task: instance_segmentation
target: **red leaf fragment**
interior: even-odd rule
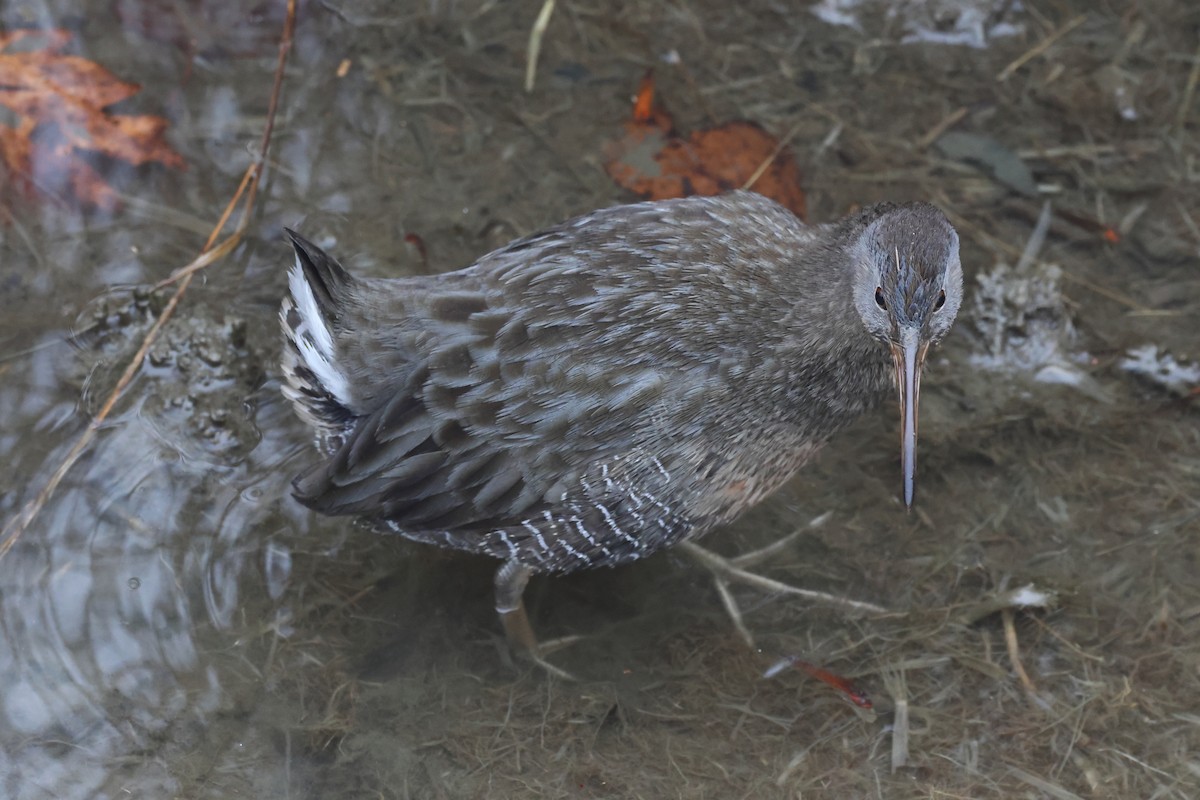
[[[53,29],[44,31],[20,30],[0,34],[0,102],[19,118],[15,126],[0,125],[0,159],[11,176],[13,185],[26,196],[41,194],[62,199],[73,198],[80,204],[112,211],[117,205],[117,193],[85,158],[90,152],[138,166],[153,162],[177,169],[187,168],[183,159],[163,138],[169,123],[165,118],[151,115],[114,115],[104,109],[139,92],[138,84],[124,82],[94,61],[60,52],[72,39],[70,31]],[[12,46],[34,36],[43,39],[40,47],[17,51]]]

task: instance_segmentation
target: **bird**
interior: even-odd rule
[[[322,515],[359,517],[411,540],[495,557],[495,605],[509,639],[543,664],[521,597],[530,576],[625,564],[725,526],[784,484],[838,431],[896,391],[901,417],[902,494],[907,507],[913,503],[920,379],[927,352],[950,331],[963,299],[958,234],[943,212],[927,202],[883,203],[862,208],[832,223],[808,225],[778,203],[751,191],[642,202],[600,209],[516,240],[460,270],[430,275],[384,278],[354,277],[326,252],[288,228],[295,259],[281,306],[283,394],[313,433],[322,458],[296,475],[291,488],[297,501]]]

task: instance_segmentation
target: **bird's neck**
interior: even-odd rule
[[[784,318],[787,335],[777,344],[782,382],[787,388],[789,404],[798,409],[822,406],[827,413],[808,416],[826,421],[830,432],[880,401],[892,385],[892,369],[888,349],[869,335],[853,301],[853,268],[849,260],[849,241],[854,233],[830,229],[830,243],[819,258],[810,259],[796,265],[788,283],[793,287]]]

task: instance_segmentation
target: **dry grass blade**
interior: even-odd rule
[[[556,4],[556,0],[545,0],[531,31],[527,51],[527,62],[524,88],[527,93],[532,92],[534,87],[537,67],[543,38]]]
[[[791,128],[786,135],[780,138],[773,151],[767,158],[763,160],[752,174],[746,181],[741,188],[744,190],[750,190],[759,180],[788,144],[795,135],[799,132],[801,125],[798,123]]]
[[[1064,788],[1017,767],[1009,766],[1009,772],[1022,781],[1051,797],[1061,800],[1083,800],[1080,796]]]
[[[1200,81],[1200,45],[1199,43],[1192,60],[1192,67],[1190,71],[1176,116],[1175,125],[1175,133],[1177,137],[1183,137],[1185,130],[1185,125],[1189,111],[1191,107],[1197,85]]]
[[[907,683],[905,674],[902,669],[888,668],[883,675],[886,690],[893,700],[894,710],[892,729],[891,769],[893,773],[909,765],[909,746],[910,721]]]
[[[1018,639],[1015,627],[1012,609],[1004,608],[1001,613],[1007,651],[1013,669],[1025,690],[1035,698],[1037,694],[1037,689],[1025,669],[1021,659]]]
[[[1056,42],[1068,33],[1083,23],[1087,18],[1087,14],[1081,14],[1073,18],[1009,64],[996,77],[996,81],[1004,81],[1026,64],[1046,51]]]
[[[286,19],[280,41],[278,58],[266,121],[257,157],[247,170],[240,185],[196,259],[171,277],[180,283],[143,341],[100,410],[93,418],[44,486],[4,528],[0,536],[0,559],[7,554],[52,496],[67,474],[90,444],[127,386],[140,369],[146,354],[177,307],[196,272],[212,264],[233,250],[241,241],[253,207],[269,148],[282,85],[284,69],[291,46],[295,26],[296,0],[289,0]],[[215,244],[230,216],[240,202],[243,209],[237,228],[219,244]]]
[[[961,106],[941,120],[919,139],[915,147],[919,152],[927,149],[944,133],[964,119],[969,112],[969,107]]]

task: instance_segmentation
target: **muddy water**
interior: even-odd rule
[[[0,795],[16,798],[165,797],[654,797],[1195,796],[1198,725],[1196,530],[1200,529],[1200,429],[1194,401],[1121,369],[1126,349],[1150,344],[1197,359],[1196,111],[1181,102],[1196,48],[1187,3],[1092,11],[1052,49],[1000,82],[1003,67],[1088,7],[1008,10],[961,33],[944,10],[911,24],[878,13],[833,26],[854,4],[821,3],[821,16],[780,3],[592,6],[562,2],[549,25],[534,92],[523,93],[526,39],[540,3],[303,4],[266,180],[246,244],[194,285],[105,427],[0,567]],[[506,241],[572,214],[627,199],[600,170],[602,143],[617,134],[638,77],[655,65],[662,95],[685,130],[741,116],[786,133],[806,171],[812,217],[828,220],[855,203],[919,197],[943,204],[961,225],[970,296],[957,333],[934,358],[923,399],[919,511],[906,516],[897,501],[896,420],[888,408],[829,445],[817,465],[711,545],[727,554],[759,546],[831,512],[763,569],[778,580],[883,604],[894,613],[863,616],[738,589],[759,653],[741,644],[704,572],[668,553],[626,569],[533,582],[528,597],[541,635],[591,634],[552,658],[581,679],[559,683],[509,658],[491,611],[491,561],[421,547],[306,512],[288,497],[288,479],[312,457],[307,434],[279,397],[277,308],[288,258],[280,228],[294,226],[366,275],[449,270]],[[281,12],[206,9],[34,2],[0,5],[1,23],[74,29],[79,53],[144,86],[120,111],[164,114],[188,171],[104,167],[127,202],[111,215],[27,203],[0,233],[0,451],[7,464],[0,510],[7,521],[43,486],[114,384],[164,301],[144,288],[191,259],[238,181],[262,128]],[[960,107],[959,130],[992,136],[1032,166],[1040,197],[1022,197],[975,166],[942,155],[920,139]],[[853,676],[876,697],[874,718],[799,674],[760,677],[779,653],[797,653]],[[1056,609],[1014,615],[1015,660],[998,614],[965,625],[959,611],[1027,581],[1059,594]],[[1033,263],[1013,272],[1043,201],[1123,229],[1119,245],[1058,215]],[[899,701],[913,716],[907,763],[893,763],[891,734]],[[427,259],[404,239],[411,233],[427,243]]]

